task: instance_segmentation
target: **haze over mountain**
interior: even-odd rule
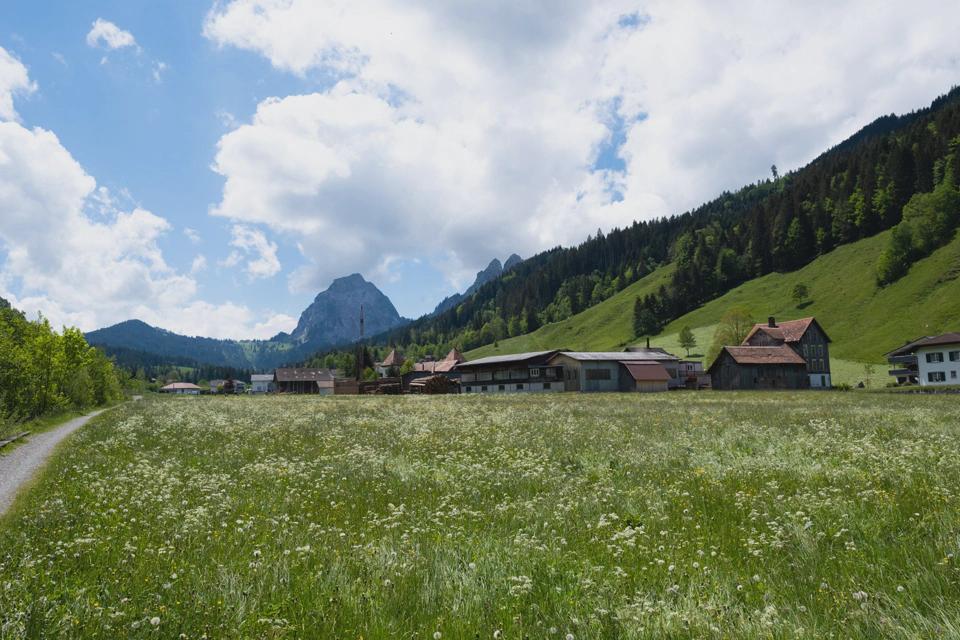
[[[457,293],[449,296],[439,303],[430,316],[437,315],[456,306],[464,300],[472,295],[482,286],[498,277],[523,261],[521,257],[514,253],[507,260],[503,265],[496,258],[491,261],[487,268],[477,273],[475,281],[463,294]]]

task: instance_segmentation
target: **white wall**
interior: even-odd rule
[[[960,344],[951,344],[926,347],[917,349],[919,380],[921,386],[935,386],[960,385],[960,356],[954,355],[958,360],[950,361],[951,354],[960,354]],[[942,372],[944,380],[935,382],[930,380],[930,374],[935,372]],[[940,354],[943,362],[927,362],[928,354]]]

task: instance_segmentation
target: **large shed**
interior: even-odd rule
[[[276,370],[274,374],[274,383],[278,393],[307,394],[334,395],[334,374],[330,369],[318,368],[282,368]]]
[[[679,358],[661,350],[643,349],[638,351],[616,352],[582,352],[562,351],[555,354],[550,360],[550,364],[563,365],[565,390],[575,392],[643,392],[666,391],[676,378],[677,365]]]
[[[713,389],[718,390],[805,389],[810,389],[810,379],[807,372],[807,361],[789,346],[784,344],[779,346],[725,346],[709,369]]]

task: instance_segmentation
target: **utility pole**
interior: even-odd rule
[[[364,348],[363,344],[364,336],[364,326],[363,307],[361,304],[360,309],[360,336],[357,351],[357,381],[361,381],[363,372],[363,352]]]

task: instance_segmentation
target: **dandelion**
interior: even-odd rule
[[[391,580],[387,579],[385,580],[384,581],[384,587],[386,587],[388,588],[392,586],[392,584]]]
[[[433,636],[434,640],[440,640],[441,636],[442,637],[440,632],[438,631],[433,634]]]
[[[151,625],[156,626],[160,625],[160,618],[158,617],[153,617],[150,621]]]
[[[474,562],[470,562],[468,566],[470,570],[471,569],[472,570],[476,569],[476,565]]]
[[[565,638],[567,639],[565,640],[574,640],[574,636],[572,633],[568,633]]]
[[[738,585],[737,587],[737,591],[742,591],[743,587],[743,585]]]
[[[756,574],[753,576],[753,580],[756,582],[760,582],[761,580],[760,576]]]
[[[669,564],[668,571],[673,572],[675,568],[675,565],[671,564],[670,566]]]
[[[498,639],[502,637],[502,634],[500,630],[496,630],[493,635],[494,639]]]
[[[260,550],[254,550],[253,554],[255,558],[256,557],[260,557],[262,554]]]
[[[903,586],[898,586],[897,589],[897,591],[901,593],[905,590]]]
[[[557,632],[557,628],[555,627],[551,627],[549,631],[551,635],[552,634],[556,634]]]

